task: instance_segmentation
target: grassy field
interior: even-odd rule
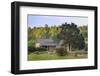
[[[51,60],[64,59],[80,59],[87,58],[87,54],[86,54],[79,56],[69,55],[63,56],[59,56],[55,54],[51,54],[45,53],[39,54],[32,53],[28,54],[28,61],[41,60]]]

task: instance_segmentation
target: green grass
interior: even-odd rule
[[[80,59],[87,58],[87,54],[80,56],[67,55],[65,56],[59,56],[55,54],[42,53],[40,54],[31,53],[29,54],[28,55],[28,59],[29,61],[38,60],[51,60],[64,59]]]

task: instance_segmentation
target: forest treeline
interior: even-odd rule
[[[42,39],[51,38],[57,41],[58,39],[58,41],[63,39],[66,43],[64,44],[69,43],[67,44],[74,46],[72,47],[77,47],[72,44],[74,44],[78,46],[78,45],[81,46],[77,48],[86,48],[84,47],[88,45],[86,44],[88,40],[87,41],[88,37],[88,26],[87,28],[88,25],[77,26],[77,25],[73,23],[69,24],[65,23],[64,24],[58,25],[50,26],[47,24],[44,25],[44,27],[36,27],[30,28],[32,27],[28,27],[28,46],[34,46],[36,42],[36,39]]]

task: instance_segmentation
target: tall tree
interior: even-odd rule
[[[80,30],[78,28],[76,24],[73,23],[69,24],[65,23],[60,26],[61,30],[60,35],[59,33],[59,37],[62,41],[63,39],[63,45],[65,48],[65,50],[70,51],[73,49],[77,49],[78,48],[79,50],[80,46],[82,48],[84,48],[84,39],[82,35],[80,34]]]
[[[47,24],[45,24],[45,32],[46,30],[45,34],[45,38],[49,38],[49,28]]]
[[[32,30],[29,26],[28,28],[28,40],[31,40],[32,36]]]
[[[88,38],[88,26],[86,25],[81,26],[79,27],[80,31],[85,39],[86,42]]]

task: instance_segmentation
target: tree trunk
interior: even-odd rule
[[[70,42],[69,44],[69,49],[70,53],[72,51],[72,47]]]
[[[67,44],[65,45],[66,51],[68,51],[67,48]]]
[[[70,51],[70,42],[69,44],[69,53]]]

